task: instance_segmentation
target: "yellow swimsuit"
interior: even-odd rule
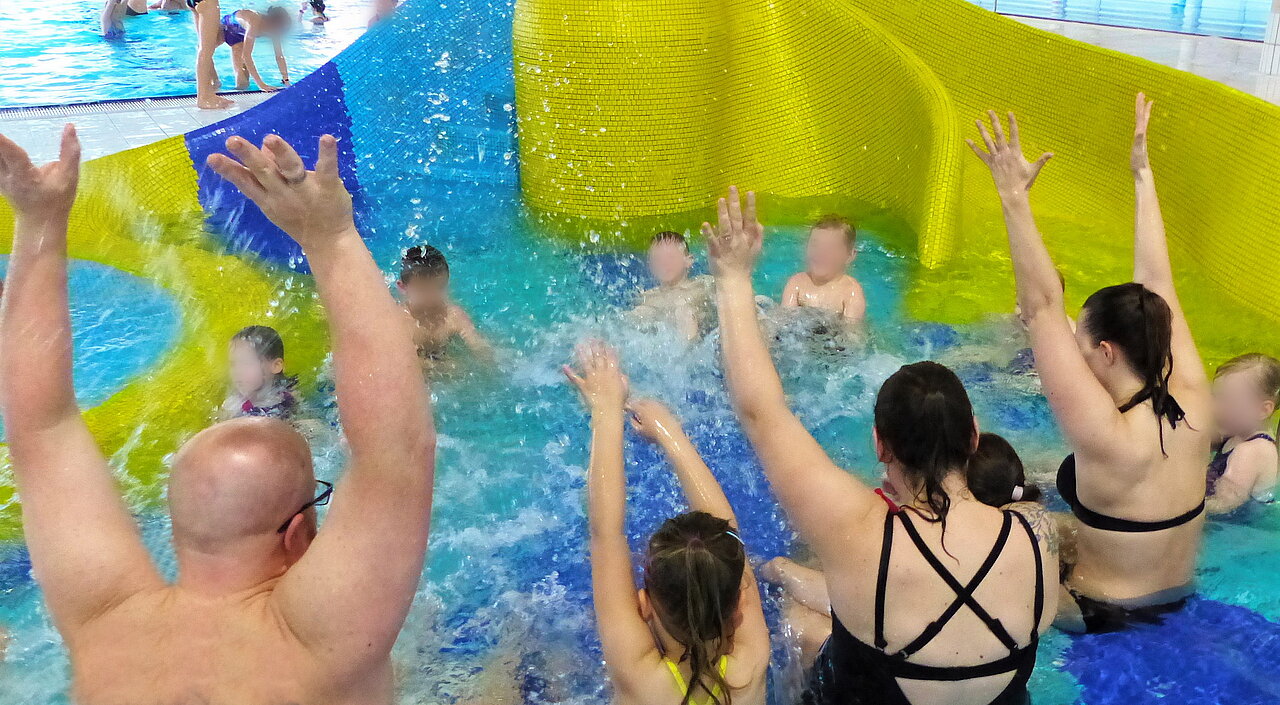
[[[679,694],[682,698],[688,693],[689,687],[681,673],[678,664],[668,659],[664,659],[672,674]],[[707,699],[702,705],[710,705],[714,700],[718,701],[721,695],[721,689],[718,683],[713,688]],[[721,656],[718,663],[718,669],[722,679],[725,677],[727,669],[727,656]],[[697,702],[690,700],[691,705],[698,705]]]

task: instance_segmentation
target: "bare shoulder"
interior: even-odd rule
[[[1057,524],[1051,512],[1044,506],[1037,502],[1016,502],[1004,506],[1003,508],[1020,515],[1024,518],[1039,542],[1052,554],[1057,554],[1059,545],[1059,538]]]
[[[863,287],[857,279],[851,275],[846,275],[845,282],[845,288],[849,296],[856,297],[863,297]]]
[[[798,272],[790,277],[787,282],[786,287],[789,288],[803,289],[811,285],[811,282],[806,272]]]

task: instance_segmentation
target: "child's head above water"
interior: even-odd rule
[[[1252,434],[1264,426],[1280,404],[1280,362],[1270,356],[1258,353],[1250,353],[1233,358],[1220,366],[1215,374],[1213,389],[1216,422],[1221,433],[1228,437]]]
[[[811,227],[806,248],[806,271],[812,277],[823,279],[832,279],[846,273],[856,256],[856,228],[849,220],[837,215],[828,215],[821,218]]]
[[[1039,488],[1027,483],[1023,463],[1011,444],[1001,436],[991,433],[981,433],[975,454],[970,458],[967,473],[967,484],[974,497],[985,504],[996,507],[1019,501],[1038,501],[1042,495]]]
[[[231,382],[235,391],[244,397],[249,398],[273,385],[284,378],[284,343],[278,332],[270,327],[255,325],[240,330],[231,340],[229,352]]]
[[[270,6],[264,14],[264,17],[268,33],[276,36],[284,34],[291,27],[291,13],[282,6]]]
[[[671,231],[662,231],[653,236],[648,251],[648,265],[650,273],[660,285],[667,286],[677,284],[687,278],[694,262],[684,235]]]
[[[722,694],[730,691],[713,663],[729,649],[728,641],[740,620],[739,605],[741,582],[746,562],[744,546],[728,521],[704,512],[684,513],[666,521],[649,540],[644,571],[645,592],[642,601],[642,613],[651,623],[655,616],[664,631],[685,647],[687,660],[692,668],[690,683],[718,683]],[[687,694],[681,705],[686,705],[690,699]]]
[[[442,308],[448,303],[448,289],[450,278],[450,270],[446,259],[441,251],[429,245],[410,247],[403,256],[398,286],[412,311],[425,311]]]

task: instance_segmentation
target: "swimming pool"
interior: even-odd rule
[[[196,43],[191,13],[169,14],[157,12],[125,19],[125,38],[108,42],[100,32],[101,3],[78,0],[6,0],[0,6],[0,108],[168,96],[194,95],[194,60]],[[364,32],[372,0],[343,0],[329,4],[331,22],[318,26],[306,21],[295,23],[283,45],[294,82],[334,56]],[[269,41],[255,47],[255,60],[265,80],[279,86],[279,76]],[[299,3],[262,0],[228,0],[222,4],[223,14],[240,9],[262,9],[274,4],[296,9]],[[231,89],[235,83],[228,49],[220,47],[215,58],[224,87]]]
[[[1012,15],[1199,34],[1260,41],[1264,38],[1271,9],[1271,0],[969,0],[982,7]]]

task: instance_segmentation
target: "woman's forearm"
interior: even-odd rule
[[[745,426],[750,427],[760,423],[764,413],[770,410],[786,409],[785,396],[781,382],[759,327],[752,283],[749,278],[733,276],[717,278],[717,296],[726,380],[732,400]]]
[[[1001,193],[1001,201],[1015,275],[1018,302],[1025,320],[1029,321],[1037,315],[1052,311],[1065,315],[1063,308],[1063,292],[1055,267],[1036,225],[1029,199],[1029,194],[1025,191]]]
[[[1172,288],[1173,278],[1168,249],[1166,233],[1153,174],[1150,168],[1135,171],[1135,223],[1134,280],[1153,290],[1162,292]]]

